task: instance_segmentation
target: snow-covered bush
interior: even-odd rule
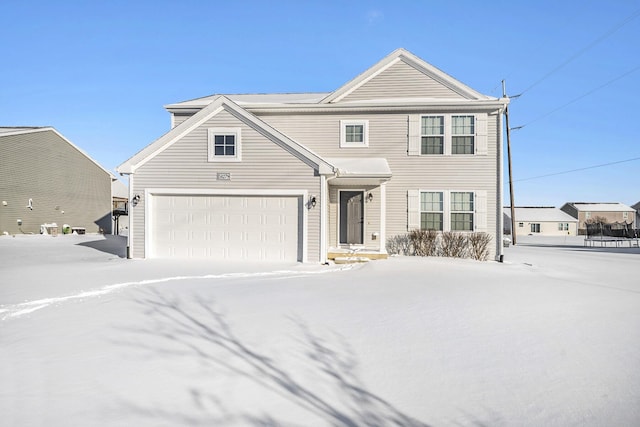
[[[414,250],[415,256],[433,256],[437,255],[438,243],[438,232],[434,230],[412,230],[409,235],[409,239]]]
[[[386,248],[388,253],[392,255],[413,255],[413,253],[409,236],[405,234],[406,235],[398,235],[388,238],[386,244]]]
[[[465,258],[467,254],[467,236],[463,233],[446,231],[448,232],[442,232],[441,237],[441,252],[442,256],[449,257]]]
[[[481,232],[474,232],[467,235],[467,243],[469,256],[474,259],[484,261],[488,259],[489,255],[489,245],[492,239],[491,235]]]

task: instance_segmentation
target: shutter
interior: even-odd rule
[[[475,231],[480,232],[487,232],[487,192],[484,190],[480,190],[475,192]]]
[[[420,198],[420,194],[418,190],[408,190],[407,201],[407,210],[408,214],[407,227],[408,231],[420,228],[420,213],[419,208]]]
[[[487,114],[485,113],[480,113],[476,115],[476,121],[475,125],[476,133],[475,137],[476,139],[476,155],[487,155],[488,151],[488,147]]]
[[[417,156],[421,154],[421,132],[420,115],[408,115],[408,146],[407,151],[408,155],[413,156]]]

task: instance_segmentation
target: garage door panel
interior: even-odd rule
[[[301,249],[299,219],[302,215],[302,197],[290,196],[222,196],[176,195],[169,196],[155,195],[153,199],[150,229],[150,257],[204,258],[212,258],[230,260],[296,261],[301,259]]]

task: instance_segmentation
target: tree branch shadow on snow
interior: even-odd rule
[[[146,313],[154,322],[153,329],[139,328],[132,331],[136,334],[149,334],[160,339],[159,343],[145,348],[168,356],[192,358],[202,365],[224,371],[239,379],[247,380],[255,386],[283,397],[297,408],[315,416],[332,426],[384,426],[427,427],[427,425],[408,416],[380,397],[366,389],[356,374],[358,363],[354,353],[345,342],[337,343],[314,334],[301,319],[290,319],[298,327],[301,337],[296,340],[303,347],[305,366],[319,381],[302,381],[294,370],[244,341],[236,334],[224,315],[214,305],[196,296],[194,304],[186,304],[178,298],[170,298],[156,291],[151,291],[149,296],[137,301],[145,306]],[[204,387],[189,387],[188,392],[197,412],[182,413],[154,407],[150,408],[130,403],[126,404],[128,409],[141,415],[189,425],[222,425],[237,424],[259,426],[275,426],[290,425],[270,414],[254,415],[248,412],[238,413],[226,407],[222,397]],[[136,346],[145,346],[138,339]]]

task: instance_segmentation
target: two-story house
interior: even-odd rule
[[[416,228],[442,230],[487,232],[493,237],[492,255],[499,259],[502,252],[502,113],[508,101],[481,94],[403,49],[398,49],[335,91],[328,93],[214,95],[165,106],[171,115],[172,129],[118,167],[119,173],[129,175],[130,201],[129,254],[133,257],[209,257],[232,260],[260,260],[324,262],[341,247],[386,255],[385,241]]]

